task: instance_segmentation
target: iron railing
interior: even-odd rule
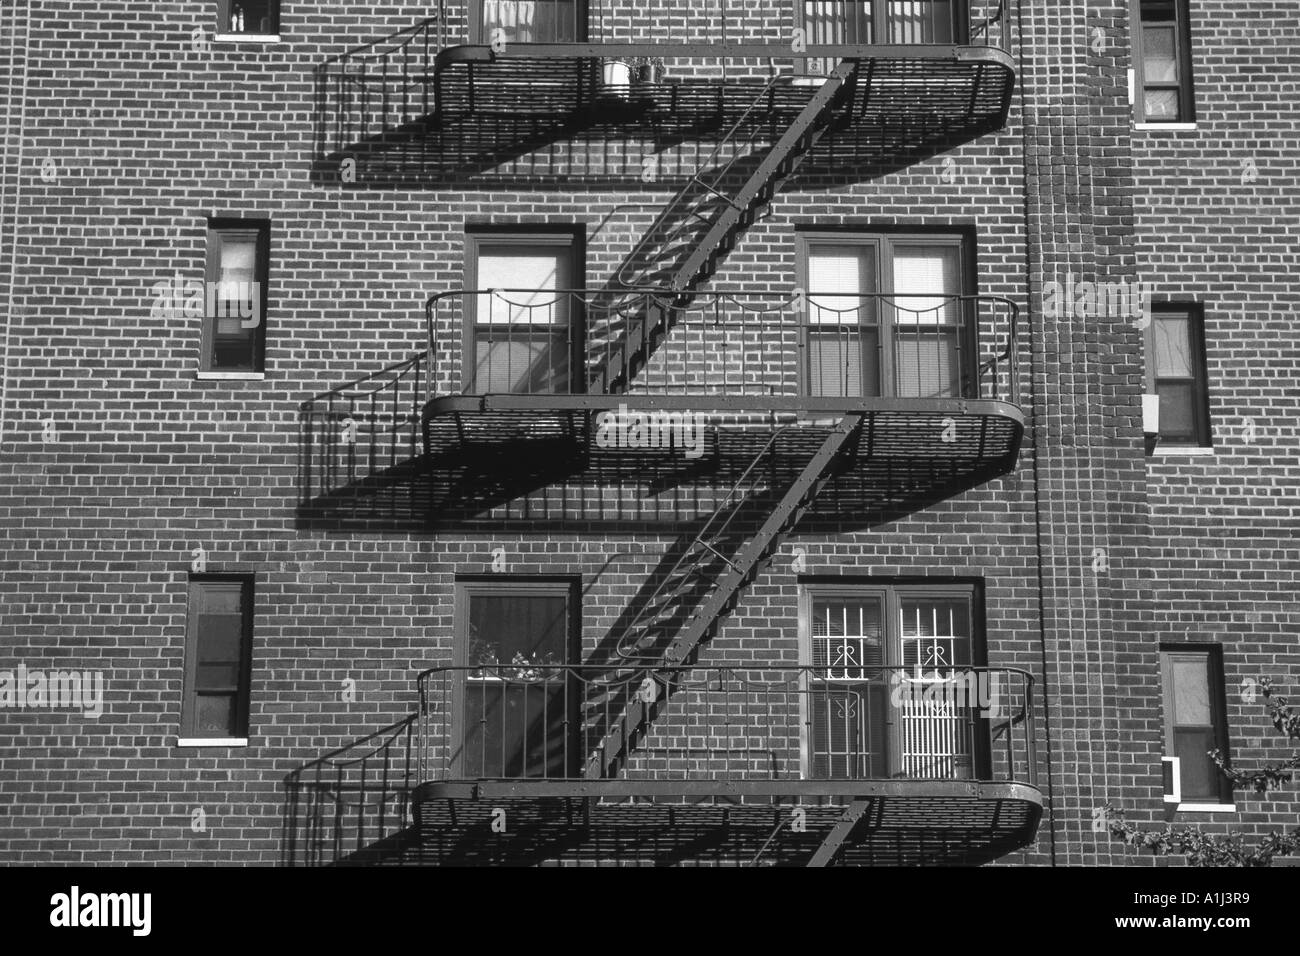
[[[1017,668],[957,667],[928,670],[899,666],[688,666],[652,667],[564,665],[520,661],[431,668],[418,675],[417,773],[421,783],[482,779],[540,780],[783,781],[839,779],[909,779],[1036,783],[1033,677]],[[645,702],[641,724],[628,726],[629,701]],[[606,761],[612,736],[622,757],[611,776]]]
[[[578,392],[715,396],[777,396],[996,399],[1018,404],[1017,307],[1009,298],[979,295],[796,293],[787,296],[733,292],[683,293],[657,290],[614,291],[497,289],[447,292],[432,296],[425,308],[431,360],[439,392],[561,394]],[[631,378],[610,381],[609,369],[632,370]]]
[[[382,841],[400,833],[410,823],[410,795],[415,784],[413,759],[415,713],[400,721],[328,753],[290,773],[285,780],[282,861],[285,865],[326,865],[351,861],[363,862],[357,855],[375,851]]]
[[[423,453],[419,414],[432,395],[427,353],[421,353],[354,381],[317,395],[300,405],[298,462],[299,500],[304,502],[343,488],[352,486],[411,462]],[[393,485],[389,493],[398,493]]]
[[[344,150],[371,137],[407,128],[434,115],[438,108],[436,86],[441,51],[464,44],[526,46],[543,54],[547,45],[584,43],[593,62],[600,59],[598,45],[636,46],[645,50],[631,57],[627,73],[593,73],[596,82],[612,82],[622,91],[641,76],[658,77],[663,73],[662,54],[679,57],[725,57],[728,47],[767,48],[769,59],[794,62],[794,73],[828,72],[826,59],[808,55],[806,46],[982,46],[1011,51],[1011,27],[1004,0],[802,0],[794,13],[780,4],[758,5],[740,0],[701,4],[686,0],[645,0],[633,13],[600,0],[585,5],[579,0],[440,0],[433,15],[409,27],[329,57],[314,70],[318,108],[317,153],[322,156]],[[770,73],[768,64],[754,72],[741,69],[712,78],[764,83]],[[697,78],[698,69],[685,65],[674,79]]]

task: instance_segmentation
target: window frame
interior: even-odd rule
[[[919,245],[944,246],[957,249],[958,296],[976,295],[976,252],[974,239],[963,231],[875,231],[867,230],[799,230],[796,234],[796,285],[809,298],[816,293],[808,284],[810,254],[815,247],[833,245],[873,247],[876,264],[875,288],[883,303],[876,311],[878,335],[877,354],[881,398],[897,398],[896,352],[894,338],[895,317],[884,301],[894,292],[894,251],[896,246]],[[963,317],[970,346],[958,362],[959,381],[970,383],[974,387],[978,384],[979,346],[978,314],[971,328],[968,317]],[[809,307],[800,324],[798,384],[800,395],[813,398],[810,360],[809,331],[812,327]],[[973,398],[979,396],[962,394],[953,398]]]
[[[179,738],[183,740],[208,740],[237,741],[248,739],[250,727],[252,657],[254,633],[255,578],[250,574],[231,574],[191,573],[187,580],[187,604],[181,715]],[[216,736],[198,733],[199,708],[198,704],[199,692],[197,687],[199,594],[205,586],[214,584],[241,585],[241,603],[243,607],[238,684],[234,691],[236,703],[236,733]]]
[[[1152,84],[1151,89],[1175,89],[1178,93],[1179,108],[1174,118],[1148,117],[1145,108],[1145,93],[1148,88],[1145,78],[1142,31],[1143,27],[1142,10],[1143,0],[1130,0],[1131,54],[1134,73],[1133,111],[1136,122],[1154,125],[1192,124],[1196,122],[1196,114],[1192,74],[1190,7],[1188,0],[1163,0],[1172,4],[1174,12],[1173,31],[1175,44],[1174,59],[1177,72],[1177,83]]]
[[[1146,393],[1159,396],[1159,385],[1164,382],[1192,385],[1193,434],[1191,438],[1170,438],[1165,435],[1163,418],[1160,423],[1159,442],[1165,448],[1213,448],[1208,382],[1208,368],[1205,341],[1204,308],[1202,304],[1189,302],[1165,302],[1151,305],[1150,320],[1144,331],[1144,377]],[[1184,377],[1157,376],[1156,371],[1156,326],[1162,316],[1173,318],[1185,318],[1188,324],[1191,373],[1190,378]]]
[[[235,31],[230,26],[230,19],[233,6],[238,0],[218,0],[218,27],[215,32],[217,38],[250,39],[279,38],[281,34],[281,0],[268,0],[269,12],[272,28],[268,32],[254,31]]]
[[[556,276],[556,290],[581,290],[585,288],[586,267],[584,234],[580,227],[550,227],[540,230],[515,227],[506,229],[481,229],[467,228],[464,237],[464,289],[478,292],[478,264],[484,248],[501,245],[560,247],[567,249],[566,277]],[[574,296],[568,303],[570,307],[567,319],[571,332],[569,347],[569,389],[564,394],[580,394],[586,392],[585,337],[585,315],[580,296]],[[475,349],[477,327],[477,297],[466,295],[462,314],[461,389],[466,395],[474,385]]]
[[[1227,764],[1231,766],[1230,739],[1227,718],[1226,678],[1224,674],[1222,645],[1198,643],[1161,643],[1159,649],[1164,757],[1177,757],[1175,742],[1173,665],[1175,658],[1194,659],[1205,664],[1211,711],[1212,730],[1215,743]],[[1232,785],[1207,756],[1206,760],[1217,783],[1217,803],[1210,806],[1231,806],[1234,802]],[[1182,784],[1180,763],[1180,778],[1177,782],[1181,800],[1179,806],[1206,805],[1203,796],[1189,796]]]
[[[204,313],[201,337],[199,371],[205,373],[261,374],[265,372],[265,352],[269,279],[271,222],[266,219],[239,219],[213,218],[208,221],[205,243],[204,290]],[[216,367],[214,362],[217,316],[207,314],[208,289],[220,279],[221,244],[229,238],[254,239],[256,244],[255,280],[258,284],[259,304],[259,321],[252,338],[252,360],[250,365]]]
[[[481,45],[489,43],[492,37],[484,35],[483,10],[484,0],[471,0],[468,13],[469,43]],[[576,5],[575,39],[565,41],[526,41],[529,42],[565,42],[584,43],[588,42],[589,18],[589,0],[572,0]],[[556,2],[556,0],[547,0],[547,2]]]
[[[884,667],[901,667],[902,605],[906,599],[961,599],[966,601],[970,639],[971,664],[954,666],[987,667],[987,648],[982,585],[971,581],[907,581],[893,582],[870,581],[852,582],[801,582],[799,588],[798,621],[798,660],[801,667],[812,668],[813,608],[818,601],[829,599],[861,600],[875,598],[881,600],[884,643]],[[803,779],[812,779],[813,743],[809,729],[811,725],[810,700],[811,682],[809,672],[803,671],[799,696],[799,721],[800,772]],[[987,779],[991,774],[992,754],[987,732],[988,719],[975,715],[976,726],[981,731],[975,735],[972,756],[972,780]],[[891,708],[886,708],[887,724],[884,736],[886,744],[885,765],[890,776],[900,771],[902,752],[902,728]]]
[[[470,604],[475,596],[564,597],[567,603],[567,620],[564,666],[577,666],[581,660],[582,610],[580,581],[569,577],[500,576],[460,578],[455,582],[454,593],[452,667],[456,667],[451,684],[451,692],[448,741],[451,749],[450,776],[454,779],[464,778],[467,755],[465,751],[466,731],[464,717],[467,698]],[[569,704],[568,725],[571,729],[571,744],[566,774],[578,775],[583,757],[579,750],[581,739],[581,697],[577,675],[571,671],[566,682]]]

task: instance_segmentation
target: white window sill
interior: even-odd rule
[[[1214,447],[1195,446],[1170,446],[1164,447],[1157,445],[1151,453],[1153,457],[1180,457],[1184,456],[1195,457],[1214,457],[1215,451]]]
[[[263,44],[272,44],[282,42],[281,36],[276,34],[217,33],[213,38],[213,42],[245,42]]]
[[[253,372],[225,371],[197,371],[196,379],[202,381],[265,381],[265,373]]]
[[[1190,123],[1186,123],[1134,122],[1134,130],[1149,131],[1161,130],[1166,131],[1194,131],[1198,129],[1198,124],[1194,122]]]
[[[175,746],[180,747],[222,747],[227,748],[248,746],[249,742],[248,738],[185,738],[177,737]]]
[[[1234,813],[1238,811],[1234,804],[1210,804],[1182,803],[1176,806],[1177,812],[1214,813]]]

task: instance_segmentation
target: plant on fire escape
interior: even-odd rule
[[[1125,819],[1125,811],[1107,804],[1099,810],[1110,836],[1137,850],[1148,850],[1156,856],[1182,854],[1190,866],[1270,866],[1275,856],[1300,855],[1300,826],[1289,834],[1273,832],[1253,846],[1246,843],[1240,833],[1234,832],[1225,836],[1207,834],[1197,827],[1187,826],[1176,829],[1171,825],[1159,830],[1146,830]],[[1222,753],[1216,749],[1207,753],[1234,790],[1266,793],[1280,789],[1284,783],[1293,781],[1295,771],[1300,768],[1300,750],[1275,765],[1252,771],[1242,771],[1228,766]],[[1275,729],[1289,741],[1300,740],[1300,714],[1295,713],[1287,698],[1273,695],[1272,679],[1263,676],[1258,682],[1269,717]]]

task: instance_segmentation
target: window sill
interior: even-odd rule
[[[218,33],[213,36],[213,42],[245,42],[261,44],[271,44],[283,42],[280,34],[255,34],[233,33]]]
[[[1147,131],[1163,130],[1166,131],[1195,131],[1199,128],[1197,122],[1186,123],[1182,122],[1174,123],[1168,123],[1134,122],[1134,130]]]
[[[1237,812],[1236,806],[1232,804],[1215,804],[1183,803],[1176,806],[1176,811],[1181,813],[1185,812],[1200,813],[1233,813]]]
[[[1152,457],[1213,457],[1215,453],[1214,447],[1196,446],[1169,446],[1163,447],[1158,445],[1151,452]]]
[[[180,747],[202,748],[221,747],[227,748],[238,747],[247,747],[249,743],[248,738],[185,738],[177,737],[175,746]]]
[[[263,381],[266,377],[264,372],[215,371],[214,371],[197,371],[195,380],[204,381]]]

